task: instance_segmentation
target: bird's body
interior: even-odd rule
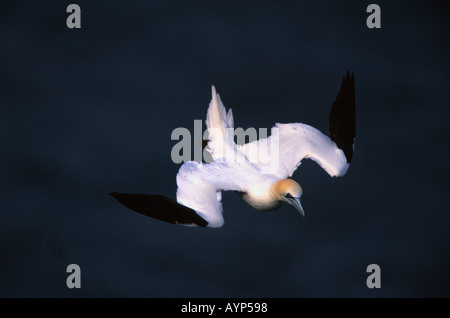
[[[208,221],[208,226],[213,227],[219,227],[223,225],[223,219],[221,199],[221,192],[217,189],[224,188],[239,192],[244,200],[253,207],[262,211],[272,209],[281,205],[273,192],[273,185],[279,180],[271,175],[264,175],[250,163],[220,163],[214,162],[207,164],[190,161],[182,165],[177,175],[177,202],[191,208],[196,210],[199,215]]]
[[[274,188],[274,184],[278,181],[280,181],[275,178],[268,178],[263,182],[259,183],[255,183],[248,191],[242,194],[242,199],[255,209],[261,211],[271,211],[280,207],[282,203],[276,193]]]
[[[212,91],[212,99],[208,109],[206,122],[209,134],[207,148],[214,161],[210,163],[187,162],[182,165],[176,177],[177,187],[177,202],[161,196],[111,193],[113,196],[126,206],[136,211],[158,219],[173,223],[195,226],[221,227],[224,223],[221,195],[221,191],[237,191],[246,202],[257,210],[264,211],[276,209],[286,202],[294,206],[304,215],[300,200],[303,190],[296,181],[289,179],[300,164],[302,159],[309,158],[315,161],[331,176],[342,176],[347,172],[353,153],[355,130],[355,115],[354,78],[348,74],[343,81],[341,89],[330,113],[330,127],[331,139],[313,127],[299,123],[275,125],[272,136],[242,145],[235,144],[233,136],[228,133],[234,129],[234,120],[231,109],[227,112],[213,86]]]

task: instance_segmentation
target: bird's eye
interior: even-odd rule
[[[293,196],[289,193],[288,192],[285,196],[286,198],[293,199]]]

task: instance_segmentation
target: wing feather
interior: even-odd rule
[[[350,163],[353,156],[356,127],[356,122],[355,105],[356,105],[355,96],[354,73],[350,75],[348,71],[345,78],[344,76],[342,80],[341,88],[331,109],[329,117],[329,129],[331,138],[337,145],[345,153],[348,163]]]
[[[132,210],[147,216],[163,221],[175,224],[204,227],[208,225],[208,222],[196,213],[196,211],[178,203],[174,200],[160,195],[136,194],[128,194],[112,192],[111,195],[126,207]]]

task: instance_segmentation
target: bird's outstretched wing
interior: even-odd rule
[[[175,224],[198,226],[204,227],[208,225],[208,222],[197,214],[194,210],[178,203],[174,200],[160,195],[136,194],[127,194],[112,192],[111,195],[126,207],[137,212],[150,217],[160,220]]]
[[[204,164],[190,161],[182,165],[177,175],[177,201],[158,195],[134,194],[122,194],[114,192],[110,194],[128,208],[145,215],[156,219],[172,223],[189,226],[217,227],[221,227],[224,223],[221,200],[221,190],[234,190],[244,192],[248,187],[249,177],[258,178],[258,173],[251,165],[234,163],[231,164],[214,162],[210,164]]]
[[[316,162],[331,176],[343,176],[347,171],[352,158],[353,152],[355,132],[355,105],[354,76],[347,73],[337,97],[332,107],[329,120],[330,126],[331,138],[325,135],[315,128],[308,125],[299,123],[285,124],[276,124],[272,131],[272,135],[268,138],[255,141],[238,147],[246,155],[250,162],[263,166],[277,166],[273,173],[280,178],[286,178],[291,176],[304,158],[310,158]]]
[[[182,165],[177,175],[177,201],[181,204],[193,209],[203,218],[208,222],[208,227],[221,227],[224,223],[221,199],[221,191],[233,191],[246,192],[251,186],[253,182],[262,181],[263,176],[249,163],[223,163],[213,162],[209,164],[204,164],[190,161]]]

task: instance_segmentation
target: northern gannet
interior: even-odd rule
[[[289,179],[305,157],[316,161],[332,178],[345,175],[352,159],[355,139],[355,100],[354,75],[348,73],[343,77],[340,90],[330,112],[329,119],[330,138],[313,127],[302,123],[275,124],[277,135],[275,140],[272,127],[272,135],[243,145],[236,145],[233,137],[227,138],[227,132],[235,127],[231,108],[227,112],[213,85],[212,88],[212,98],[208,108],[206,122],[209,133],[207,148],[214,160],[208,164],[191,161],[184,163],[180,168],[176,177],[177,187],[177,200],[158,195],[109,193],[125,206],[142,214],[164,221],[180,225],[218,228],[224,224],[223,212],[221,200],[221,191],[237,191],[246,202],[257,210],[266,211],[278,208],[285,202],[291,204],[304,216],[304,211],[300,202],[303,191],[301,186],[296,181]],[[264,173],[263,169],[277,160],[274,170]],[[270,146],[278,143],[275,149]]]

